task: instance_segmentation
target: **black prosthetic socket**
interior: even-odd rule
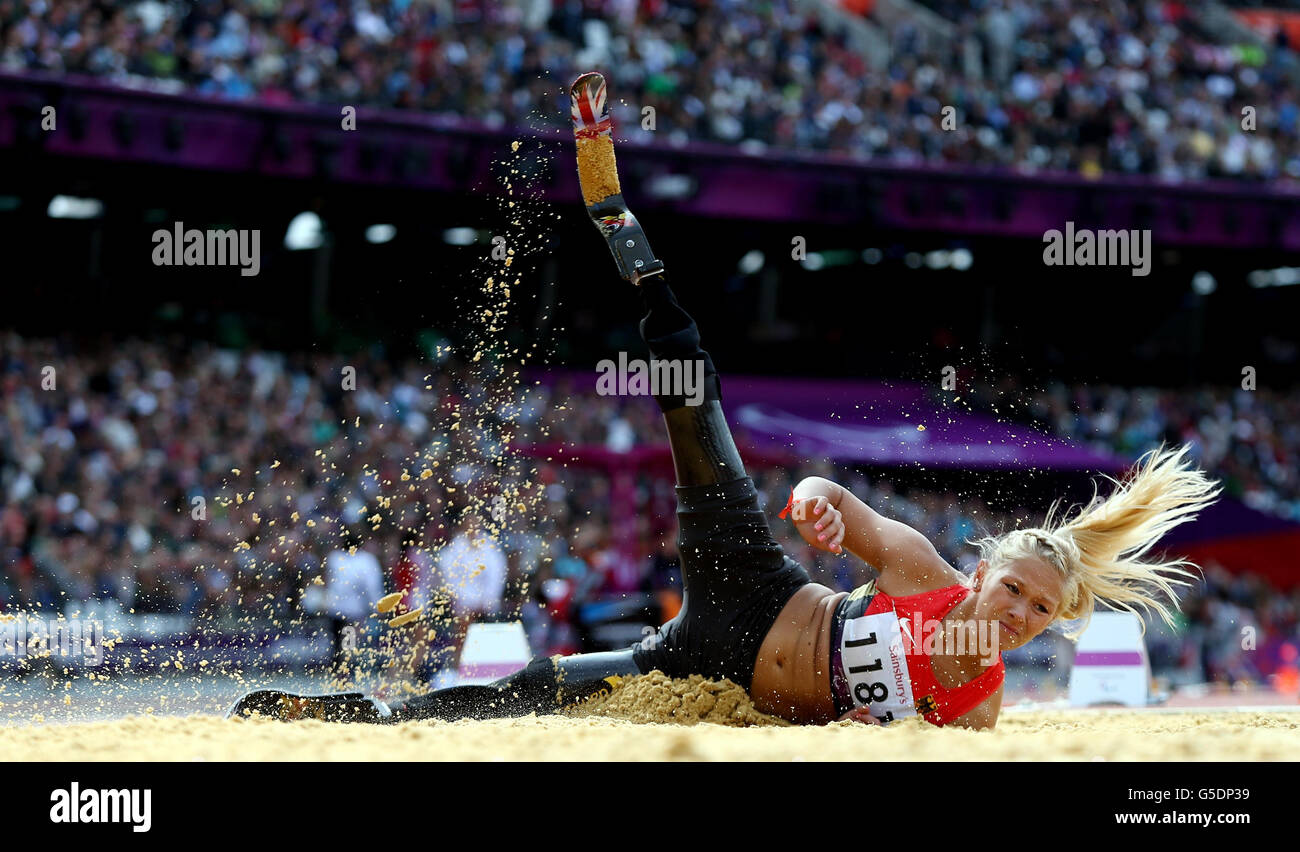
[[[720,402],[711,400],[697,406],[687,406],[664,412],[663,416],[667,427],[678,486],[708,485],[742,478],[747,475],[723,413]]]
[[[666,391],[654,394],[656,401],[664,412],[688,405],[697,406],[702,400],[721,400],[719,377],[709,354],[700,348],[700,336],[695,322],[680,305],[667,283],[666,272],[641,280],[638,289],[646,314],[640,322],[640,332],[651,353],[652,359],[679,362],[683,382],[700,378],[703,385],[690,394],[673,394]]]
[[[590,699],[617,686],[623,678],[641,673],[634,661],[632,648],[622,651],[585,654],[568,657],[535,659],[522,670],[487,685],[464,685],[436,691],[390,706],[392,711],[391,723],[418,719],[437,719],[452,721],[463,718],[484,719],[517,717],[533,713],[545,715]]]
[[[700,335],[695,322],[679,304],[663,273],[643,281],[638,285],[646,314],[640,324],[641,334],[654,359],[672,359],[682,361],[684,370],[699,370],[698,364],[702,364],[703,394],[694,398],[664,394],[655,395],[668,428],[678,486],[707,485],[743,478],[746,473],[722,412],[720,382],[711,358],[700,346]]]

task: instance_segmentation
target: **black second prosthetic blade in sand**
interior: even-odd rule
[[[584,202],[589,216],[609,245],[622,277],[635,283],[641,278],[664,272],[664,263],[654,257],[643,230],[632,213],[628,210],[619,185],[605,79],[599,72],[586,72],[578,77],[571,86],[571,111],[576,145],[579,176]]]
[[[284,721],[311,719],[334,722],[384,723],[394,721],[387,705],[375,699],[367,698],[360,692],[319,695],[299,695],[278,690],[263,689],[247,693],[234,703],[224,718],[246,718],[254,715]]]

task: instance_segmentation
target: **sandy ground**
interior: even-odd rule
[[[289,724],[263,720],[227,720],[211,717],[136,717],[86,724],[21,726],[0,729],[0,762],[40,760],[67,761],[214,761],[245,760],[488,761],[839,760],[974,761],[997,760],[1300,760],[1300,714],[1275,712],[1195,713],[1151,713],[1120,711],[1043,711],[1007,714],[994,731],[978,733],[908,722],[881,728],[846,722],[822,727],[728,727],[707,722],[692,726],[598,718],[533,717],[499,721],[416,722],[398,726],[332,725],[312,720]]]
[[[910,761],[1102,760],[1113,761],[1233,761],[1300,760],[1300,707],[1119,710],[1005,709],[995,731],[979,732],[934,727],[915,717],[883,728],[848,722],[815,727],[790,726],[756,712],[740,687],[695,679],[674,681],[657,674],[631,680],[625,687],[581,709],[582,716],[548,716],[496,721],[414,722],[390,727],[305,721],[285,723],[260,718],[228,720],[210,714],[166,715],[162,712],[76,722],[36,718],[0,726],[0,761],[262,761],[266,760],[465,761],[873,760]]]

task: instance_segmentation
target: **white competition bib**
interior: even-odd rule
[[[872,716],[886,722],[916,715],[900,623],[893,610],[846,620],[841,639],[841,662],[854,706],[867,708]]]

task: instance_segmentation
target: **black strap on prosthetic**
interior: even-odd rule
[[[683,377],[702,375],[702,394],[697,387],[697,395],[677,394],[662,392],[655,394],[655,399],[663,412],[686,406],[696,407],[704,400],[721,400],[720,381],[710,355],[700,348],[700,335],[694,319],[681,307],[669,286],[666,271],[641,280],[637,287],[646,314],[640,322],[640,332],[654,360],[672,362]]]
[[[624,678],[642,673],[633,660],[633,648],[619,651],[576,655],[568,657],[537,658],[522,670],[486,685],[464,685],[436,691],[391,705],[392,717],[387,721],[398,722],[420,719],[438,719],[449,721],[465,718],[486,719],[518,717],[534,713],[545,715],[576,705],[614,689]]]

